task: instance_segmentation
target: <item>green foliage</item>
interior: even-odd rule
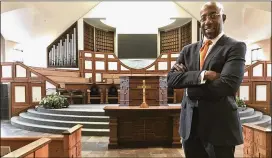
[[[236,102],[238,106],[238,107],[242,107],[245,108],[246,106],[246,105],[243,99],[242,99],[237,96],[236,97]]]
[[[69,104],[67,100],[68,99],[58,94],[52,94],[50,95],[49,95],[45,97],[40,101],[40,106],[41,104],[44,108],[49,109],[55,109],[66,108],[70,105]]]

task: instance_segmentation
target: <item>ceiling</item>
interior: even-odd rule
[[[42,37],[50,33],[52,41],[65,30],[75,22],[86,14],[100,3],[100,1],[60,2],[41,2],[43,1],[35,2],[31,1],[21,2],[8,2],[6,1],[1,3],[1,33],[5,39],[17,42],[21,42],[29,38],[30,39]],[[222,2],[225,10],[224,13],[228,16],[224,26],[224,32],[228,35],[240,40],[250,43],[269,38],[271,37],[271,2]],[[200,18],[199,11],[204,2],[194,2],[174,1],[177,5],[188,13],[194,18],[198,19]],[[8,23],[12,24],[12,27],[6,27]],[[21,33],[15,33],[13,32],[23,32]]]
[[[53,2],[41,2],[43,1],[35,2],[28,1],[24,2],[8,2],[6,1],[1,3],[1,33],[5,39],[17,42],[23,42],[24,40],[40,38],[49,34],[51,35],[52,40],[56,38],[70,26],[87,13],[99,3],[99,1],[93,1],[89,2],[85,1],[75,2],[59,2],[61,1]],[[22,33],[20,32],[25,32],[19,35],[16,33]],[[24,37],[29,35],[29,38]]]

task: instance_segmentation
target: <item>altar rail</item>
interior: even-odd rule
[[[68,158],[77,157],[81,157],[81,133],[82,125],[75,125],[75,126],[62,133],[62,135],[42,136],[51,139],[51,141],[49,144],[49,157],[55,158],[60,157],[70,157]],[[29,137],[29,136],[24,137],[20,137],[16,136],[17,137],[1,137],[1,146],[10,146],[11,150],[12,151],[16,150],[24,146],[41,138],[41,136],[33,136]]]
[[[271,111],[270,107],[271,103],[271,73],[271,61],[259,61],[247,67],[245,70],[243,81],[238,91],[238,96],[243,99],[244,99],[246,104],[249,106],[261,111],[267,114],[271,115]]]

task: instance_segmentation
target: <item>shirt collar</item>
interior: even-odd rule
[[[211,38],[212,44],[212,45],[216,44],[216,43],[224,34],[223,30],[216,38],[212,39]],[[207,39],[204,35],[203,44]]]

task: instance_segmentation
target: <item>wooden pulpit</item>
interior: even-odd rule
[[[167,83],[166,76],[150,75],[133,75],[129,76],[120,76],[120,106],[140,106],[143,102],[143,88],[145,88],[145,98],[146,103],[150,106],[167,106]],[[145,85],[143,85],[143,80],[145,80]]]

